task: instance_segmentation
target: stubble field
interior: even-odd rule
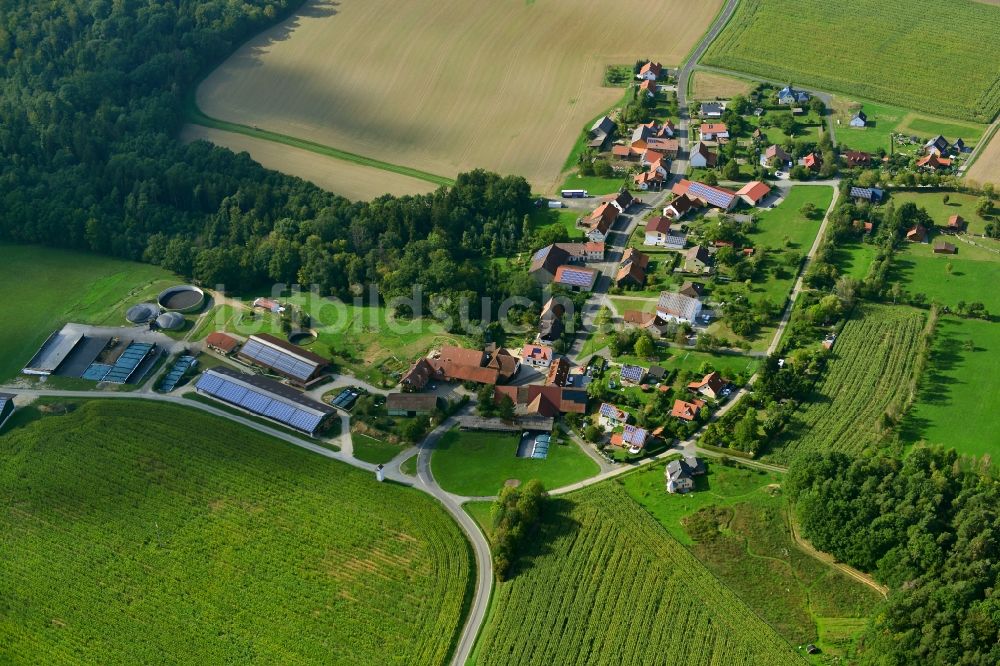
[[[601,87],[606,64],[630,64],[641,58],[655,58],[670,66],[680,63],[711,22],[721,4],[720,0],[699,3],[696,10],[686,0],[667,0],[653,5],[635,0],[500,0],[490,3],[471,3],[467,0],[413,0],[404,4],[382,0],[343,0],[337,3],[308,2],[299,14],[250,41],[207,78],[197,92],[198,107],[209,116],[306,139],[351,152],[449,177],[475,167],[523,175],[541,192],[555,189],[565,160],[584,125],[620,99],[623,89]]]

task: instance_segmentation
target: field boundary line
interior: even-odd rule
[[[880,584],[869,575],[845,563],[837,561],[833,556],[817,549],[799,534],[798,523],[793,508],[788,508],[787,517],[793,542],[805,553],[817,560],[864,584],[877,591],[884,598],[888,598],[889,588]]]
[[[188,122],[213,129],[230,132],[309,151],[324,156],[410,177],[441,186],[454,185],[454,179],[413,168],[395,164],[343,150],[316,142],[276,132],[212,117],[204,113],[198,106],[192,96],[185,108],[185,117]]]

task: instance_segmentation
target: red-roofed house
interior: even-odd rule
[[[768,196],[771,190],[769,186],[762,182],[758,181],[751,181],[742,187],[737,193],[745,202],[752,206],[756,206]]]
[[[702,123],[699,129],[700,137],[702,141],[725,141],[729,139],[728,126],[724,123]]]
[[[657,62],[649,61],[640,68],[637,78],[649,81],[655,81],[662,76],[662,65]]]
[[[952,160],[947,158],[943,158],[933,153],[930,153],[917,161],[916,166],[919,168],[924,168],[930,170],[934,170],[942,168],[948,168],[952,166]]]
[[[706,404],[703,400],[696,399],[689,402],[677,399],[672,406],[671,416],[686,421],[692,421],[696,419],[700,411]]]
[[[946,229],[951,232],[960,232],[965,229],[966,224],[965,220],[959,215],[953,215],[948,218]]]
[[[655,80],[647,79],[640,84],[639,89],[641,93],[645,93],[649,97],[655,97],[657,90],[657,86]]]
[[[676,197],[667,204],[663,210],[663,215],[674,221],[680,220],[691,210],[703,207],[701,201],[685,194]]]
[[[521,358],[523,362],[534,367],[547,368],[551,365],[553,358],[553,348],[543,345],[527,344],[522,348]]]
[[[803,159],[803,166],[811,170],[817,170],[821,167],[822,163],[821,157],[816,153],[808,153]]]
[[[219,353],[226,355],[233,353],[239,345],[238,340],[222,332],[213,332],[206,337],[205,343],[209,348]]]
[[[713,399],[717,399],[726,385],[721,375],[717,372],[711,372],[698,381],[690,382],[687,388],[690,390]]]

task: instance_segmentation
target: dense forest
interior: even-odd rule
[[[797,460],[790,472],[785,486],[796,505],[803,532],[816,547],[868,572],[892,588],[886,607],[875,617],[865,637],[864,664],[1000,664],[1000,598],[996,595],[1000,565],[1000,490],[987,462],[960,457],[953,451],[918,447],[901,459],[887,455],[853,458],[836,452]]]
[[[173,138],[182,123],[184,103],[201,75],[243,41],[301,4],[293,0],[252,3],[217,0],[63,0],[47,3],[0,0],[0,57],[2,77],[0,111],[0,238],[89,250],[158,264],[205,284],[240,289],[272,282],[315,284],[327,292],[343,294],[353,285],[377,284],[383,296],[408,294],[412,285],[422,283],[426,294],[504,295],[498,281],[483,280],[484,258],[510,253],[518,245],[530,207],[530,188],[524,179],[477,172],[458,176],[456,185],[424,196],[397,198],[386,196],[369,203],[352,203],[298,179],[265,170],[247,157],[200,142],[185,147]]]

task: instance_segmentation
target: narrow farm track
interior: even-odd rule
[[[844,563],[837,561],[832,555],[818,550],[809,542],[800,536],[797,523],[793,513],[789,511],[788,520],[789,530],[793,541],[801,550],[816,559],[834,568],[855,580],[875,590],[886,599],[889,593],[889,588],[880,584],[870,576]]]

